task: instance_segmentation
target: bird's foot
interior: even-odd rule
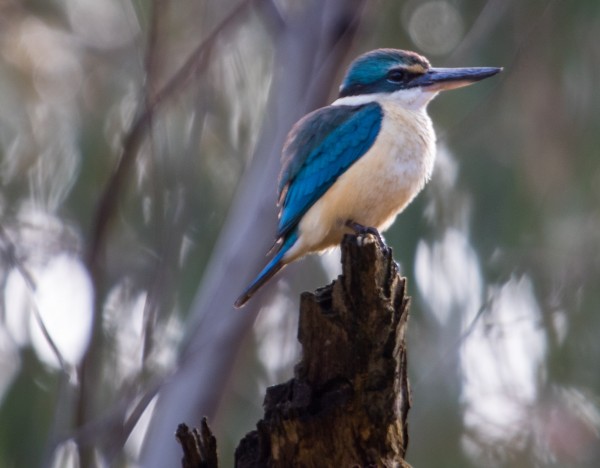
[[[384,251],[387,251],[387,246],[384,241],[379,231],[375,227],[365,226],[351,220],[347,220],[345,225],[354,231],[358,235],[363,235],[370,234],[376,237],[378,242]]]

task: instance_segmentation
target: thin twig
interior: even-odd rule
[[[91,239],[87,261],[91,268],[95,266],[99,255],[103,249],[106,235],[117,202],[120,198],[122,189],[143,140],[149,124],[154,113],[170,99],[183,90],[193,76],[207,65],[207,59],[220,34],[234,23],[243,12],[253,3],[259,0],[244,0],[232,10],[212,32],[191,54],[182,66],[172,77],[139,112],[124,140],[121,157],[113,174],[108,182],[99,202],[93,219]]]
[[[166,16],[165,0],[153,0],[148,35],[146,56],[144,61],[146,82],[144,88],[144,97],[145,111],[150,113],[149,128],[153,128],[154,124],[150,110],[155,94],[155,85],[157,69],[159,64],[158,49],[160,37],[160,19]],[[142,357],[141,368],[144,373],[152,341],[157,308],[149,298],[151,294],[157,295],[161,293],[154,290],[161,284],[155,281],[150,288],[143,314]],[[153,133],[151,129],[149,141],[150,154],[148,159],[156,175],[158,171]],[[154,199],[155,211],[159,213],[164,212],[159,184],[151,184],[153,191]],[[156,276],[162,277],[164,260],[159,258],[159,265],[155,268]]]
[[[91,446],[93,442],[98,440],[99,434],[104,434],[111,431],[116,427],[123,427],[122,441],[124,442],[128,437],[148,405],[156,395],[160,389],[164,381],[169,377],[161,376],[155,379],[146,386],[146,390],[141,394],[130,395],[122,399],[111,408],[107,409],[101,416],[95,419],[88,421],[64,438],[61,442],[68,440],[74,440],[78,445]],[[122,424],[123,416],[130,407],[131,403],[139,397],[139,400],[132,409],[130,414]]]
[[[427,383],[430,377],[437,374],[442,366],[448,364],[448,356],[454,356],[453,351],[458,350],[475,330],[479,321],[484,314],[490,310],[494,300],[492,297],[488,297],[480,306],[476,314],[459,337],[448,349],[441,358],[428,370],[422,373],[420,377],[413,382],[412,386],[415,390],[417,388],[422,384]]]

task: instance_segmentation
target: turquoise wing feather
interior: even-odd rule
[[[308,115],[298,122],[291,131],[283,151],[283,165],[279,185],[280,218],[277,238],[286,238],[295,228],[302,217],[308,210],[334,183],[347,169],[370,149],[380,131],[383,111],[378,103],[373,103],[357,106],[331,106],[320,109]]]
[[[278,241],[274,247],[275,255],[272,259],[240,296],[235,303],[236,307],[242,307],[258,289],[285,266],[283,259],[287,251],[292,248],[299,236],[297,224],[309,208],[330,188],[340,175],[369,150],[380,131],[383,112],[379,104],[371,103],[359,106],[331,106],[317,110],[300,120],[291,131],[283,151],[283,166],[280,178],[279,189],[280,218],[278,233]]]

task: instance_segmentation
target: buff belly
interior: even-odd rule
[[[424,112],[408,113],[406,110],[384,105],[384,123],[375,143],[368,152],[349,168],[307,212],[299,223],[299,237],[297,242],[287,253],[284,258],[285,263],[290,262],[311,252],[319,252],[338,245],[344,234],[352,231],[344,224],[349,220],[383,231],[391,225],[395,218],[419,192],[429,178],[433,167],[435,152],[435,136],[429,119]]]

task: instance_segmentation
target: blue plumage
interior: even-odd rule
[[[331,105],[315,111],[302,118],[292,129],[283,150],[281,175],[278,187],[279,221],[274,257],[235,302],[235,307],[241,307],[265,283],[287,264],[313,252],[319,252],[336,245],[348,230],[347,221],[359,222],[376,229],[385,229],[417,194],[430,177],[435,157],[435,134],[426,110],[427,103],[441,91],[465,86],[498,73],[501,69],[488,67],[468,68],[432,68],[425,58],[413,52],[391,49],[378,49],[362,55],[352,63],[341,85],[338,99]],[[353,164],[367,154],[358,166]]]
[[[332,106],[320,109],[308,115],[293,128],[283,151],[283,166],[279,187],[280,216],[275,256],[246,289],[236,302],[236,306],[242,305],[265,283],[284,266],[283,257],[298,239],[297,224],[306,212],[333,184],[338,178],[372,146],[381,127],[383,112],[377,102],[358,106]]]
[[[279,187],[280,205],[280,217],[277,238],[285,237],[297,224],[306,212],[333,184],[349,167],[368,151],[374,142],[381,127],[383,112],[379,105],[375,102],[359,106],[332,106],[317,110],[300,121],[294,128],[283,152],[284,164]]]
[[[285,254],[294,244],[298,238],[298,233],[296,229],[287,235],[287,237],[280,247],[277,253],[239,297],[235,303],[236,307],[239,307],[245,303],[257,290],[277,273],[284,265],[282,259]]]
[[[364,95],[371,93],[389,93],[394,91],[404,84],[394,81],[388,81],[388,72],[396,67],[400,64],[404,67],[419,67],[423,69],[429,68],[429,62],[424,58],[415,53],[390,49],[379,49],[363,55],[356,60],[354,62],[347,73],[340,90],[340,96]]]

